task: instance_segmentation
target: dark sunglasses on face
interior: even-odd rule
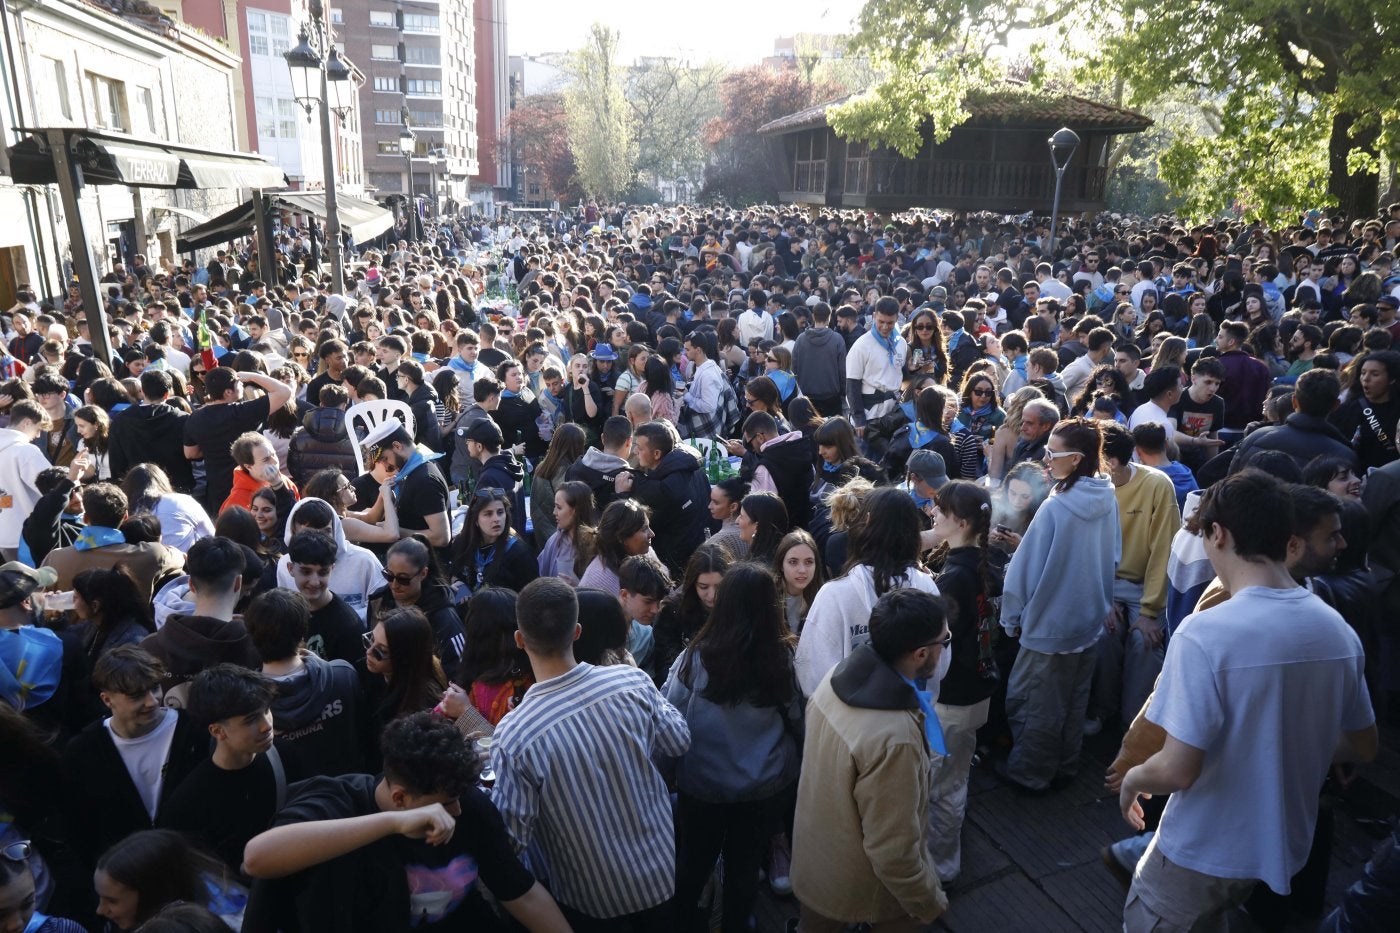
[[[382,570],[381,573],[385,580],[392,584],[397,584],[402,587],[406,587],[411,586],[413,582],[420,574],[396,574],[386,570]]]
[[[0,855],[7,860],[17,862],[26,862],[33,851],[32,843],[28,840],[20,840],[0,847]]]
[[[932,332],[934,328],[931,324],[919,324],[914,327],[915,332]]]
[[[366,632],[362,634],[362,642],[368,654],[376,660],[382,662],[388,660],[388,652],[384,649],[374,643],[373,632]]]
[[[993,395],[993,391],[990,389],[973,389],[970,394],[975,397],[989,397]]]

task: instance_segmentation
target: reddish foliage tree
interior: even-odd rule
[[[767,142],[755,133],[759,127],[778,118],[839,97],[842,92],[837,85],[824,81],[809,81],[796,69],[777,70],[759,65],[728,73],[720,82],[721,114],[706,125],[705,142],[715,151],[715,158],[707,171],[704,197],[719,196],[735,202],[776,200],[777,181],[768,157]]]
[[[562,94],[541,94],[525,97],[509,115],[506,122],[519,155],[519,163],[528,167],[527,180],[532,186],[537,183],[546,199],[565,201],[577,194],[574,182],[575,164],[569,147]]]

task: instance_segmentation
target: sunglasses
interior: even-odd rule
[[[934,328],[931,324],[918,324],[913,329],[917,332],[932,332]]]
[[[506,495],[505,491],[501,488],[497,487],[479,487],[473,494],[473,501],[505,499]]]
[[[975,397],[990,397],[995,393],[990,389],[973,389],[970,394]]]
[[[1043,459],[1052,461],[1061,458],[1079,454],[1079,451],[1052,451],[1047,448],[1044,452]]]
[[[389,656],[386,650],[375,644],[372,630],[371,632],[362,633],[362,642],[369,656],[378,661],[383,662],[388,660]]]
[[[22,840],[0,847],[0,855],[9,861],[20,862],[27,861],[33,851],[32,843],[28,840]]]
[[[392,584],[395,583],[402,587],[409,587],[413,582],[422,572],[414,574],[396,574],[386,570],[381,570],[381,573],[385,580]],[[369,642],[365,642],[368,648]]]

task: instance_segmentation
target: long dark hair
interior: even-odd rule
[[[392,609],[380,616],[376,623],[383,626],[393,670],[388,682],[388,690],[381,705],[388,718],[394,718],[431,708],[440,700],[447,687],[447,681],[435,651],[435,634],[431,624],[424,613],[414,607]]]
[[[1112,394],[1120,404],[1129,402],[1133,396],[1126,378],[1114,365],[1103,363],[1094,368],[1078,399],[1074,400],[1071,411],[1076,416],[1086,414],[1092,409],[1094,400],[1099,392],[1098,383],[1101,378],[1107,377],[1112,380],[1114,387]]]
[[[149,632],[155,631],[150,616],[150,603],[143,598],[134,579],[126,567],[120,563],[111,569],[93,568],[79,572],[73,579],[73,587],[94,612],[94,635],[88,652],[93,656],[100,654],[110,633],[121,621],[134,621]]]
[[[786,506],[780,497],[773,493],[761,492],[748,494],[742,501],[741,508],[757,526],[750,548],[750,560],[766,562],[771,559],[778,545],[791,526]]]
[[[1082,478],[1095,476],[1100,470],[1103,442],[1102,429],[1097,421],[1084,418],[1073,418],[1060,421],[1051,433],[1061,439],[1067,449],[1082,454],[1073,473],[1055,485],[1056,492],[1066,493]]]
[[[622,543],[649,523],[651,513],[647,507],[631,499],[621,499],[610,503],[604,511],[599,523],[596,541],[598,558],[606,568],[617,574],[628,555]]]
[[[759,706],[783,706],[792,699],[794,687],[793,652],[796,638],[789,632],[782,612],[778,584],[767,567],[749,561],[732,565],[721,582],[713,612],[691,642],[678,674],[683,683],[694,684],[693,664],[698,656],[709,679],[702,694],[713,702],[730,706],[746,702]]]
[[[453,578],[460,576],[467,567],[474,565],[478,551],[487,545],[482,541],[478,520],[482,511],[488,506],[496,502],[505,503],[505,524],[500,535],[492,545],[493,554],[499,555],[514,535],[511,529],[512,505],[509,495],[502,493],[487,493],[479,488],[472,498],[461,534],[454,540],[449,573]]]
[[[897,487],[886,487],[873,490],[863,502],[864,521],[857,520],[849,530],[849,554],[844,573],[859,565],[870,566],[876,595],[880,596],[895,586],[897,580],[902,579],[910,566],[916,564],[919,558],[921,525],[918,508],[907,492]]]
[[[699,576],[711,573],[725,574],[733,563],[733,555],[721,544],[710,541],[702,544],[693,552],[686,565],[681,586],[672,592],[666,601],[680,619],[682,632],[695,632],[708,617],[709,611],[699,598],[696,587]]]
[[[1001,585],[994,577],[989,561],[990,550],[988,540],[992,525],[993,510],[989,491],[973,482],[962,480],[953,480],[944,485],[935,495],[936,508],[957,520],[967,522],[973,534],[974,544],[978,551],[978,569],[983,595],[998,595]],[[959,607],[965,611],[970,607]]]
[[[555,430],[546,454],[535,470],[536,475],[551,480],[560,472],[582,457],[588,448],[587,436],[583,428],[571,421],[562,424]]]
[[[580,576],[597,551],[597,518],[595,514],[592,490],[587,484],[581,481],[569,481],[562,484],[555,489],[556,494],[563,493],[566,501],[573,508],[575,513],[573,525],[566,534],[575,549],[575,574]]]
[[[210,897],[205,882],[206,875],[218,880],[225,878],[227,871],[222,863],[192,846],[182,834],[173,830],[153,829],[134,833],[114,844],[99,858],[96,868],[113,880],[137,893],[136,922],[144,922],[166,905],[178,901],[206,903]]]
[[[464,615],[465,646],[455,681],[468,691],[476,681],[492,685],[501,684],[530,669],[528,657],[515,643],[517,594],[508,588],[490,587],[474,594],[467,603]]]
[[[675,387],[674,379],[671,373],[670,367],[660,356],[652,355],[647,360],[644,370],[644,375],[648,395],[660,393],[667,395],[673,394]]]
[[[942,380],[949,371],[946,350],[937,315],[928,307],[915,312],[905,329],[903,335],[909,346],[910,354],[916,348],[931,352],[936,362],[935,369],[935,377]],[[926,340],[915,333],[915,326],[924,317],[928,317],[933,326],[930,337]]]
[[[121,484],[128,501],[129,512],[149,511],[154,512],[163,495],[174,491],[164,470],[157,464],[146,462],[133,465],[128,470]]]

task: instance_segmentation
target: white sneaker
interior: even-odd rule
[[[768,876],[769,884],[774,894],[783,897],[791,895],[793,890],[790,878],[790,850],[788,841],[784,833],[774,839],[771,846]]]

